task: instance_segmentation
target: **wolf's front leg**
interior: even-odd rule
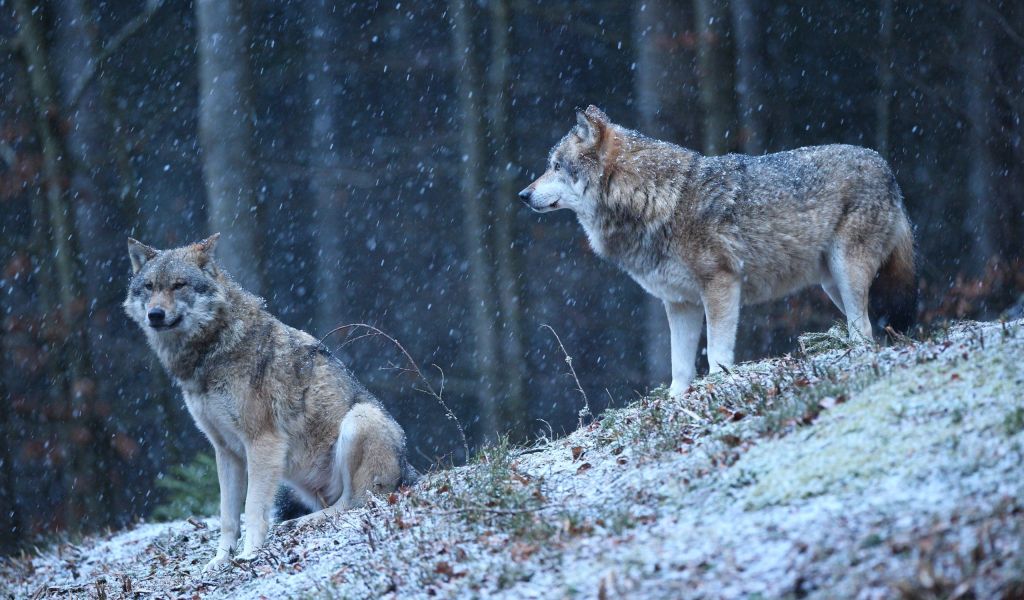
[[[696,354],[703,322],[703,312],[697,304],[669,302],[665,301],[665,306],[670,328],[672,375],[672,381],[669,391],[670,397],[681,397],[696,374]]]
[[[238,556],[238,560],[252,560],[255,556],[256,551],[265,541],[269,527],[269,521],[275,493],[282,477],[287,451],[287,443],[282,439],[274,435],[264,435],[250,443],[246,448],[246,456],[248,483],[245,504],[246,531],[242,554]]]
[[[229,451],[214,445],[220,495],[220,538],[216,555],[204,567],[204,571],[215,569],[227,563],[239,537],[240,529],[240,517],[246,490],[245,467],[241,458]]]
[[[707,283],[702,291],[702,297],[708,325],[708,357],[711,374],[720,371],[723,366],[731,366],[734,361],[734,348],[741,302],[741,284],[738,276],[730,273],[722,273],[715,276]]]

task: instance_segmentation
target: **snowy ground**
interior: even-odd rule
[[[2,565],[0,589],[12,597],[196,597],[307,598],[400,596],[665,598],[802,597],[1023,597],[1024,589],[1024,320],[1005,324],[964,324],[934,335],[931,341],[882,349],[850,348],[824,337],[829,350],[799,359],[785,358],[743,365],[731,373],[699,381],[681,403],[657,394],[611,412],[568,437],[521,449],[498,444],[469,466],[431,474],[415,487],[316,528],[274,535],[258,560],[212,574],[199,574],[216,543],[214,520],[150,525]]]

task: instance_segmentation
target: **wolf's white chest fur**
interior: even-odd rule
[[[656,269],[643,273],[628,271],[631,276],[649,293],[664,301],[696,304],[700,302],[700,290],[697,280],[692,271],[686,264],[679,260],[670,259],[663,261]]]
[[[198,426],[216,446],[227,448],[239,456],[244,457],[244,446],[237,426],[236,409],[234,405],[234,399],[224,394],[198,394],[185,391],[184,396],[187,408]]]

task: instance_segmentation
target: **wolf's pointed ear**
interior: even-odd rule
[[[604,141],[605,133],[610,123],[608,118],[600,109],[593,105],[589,105],[585,111],[577,110],[577,134],[581,141],[589,145],[598,145]]]
[[[201,269],[212,263],[212,255],[221,234],[218,232],[199,242],[194,245],[196,252],[196,260]]]
[[[215,248],[221,234],[217,232],[196,244],[198,251],[208,254],[211,254]]]
[[[130,237],[128,239],[128,250],[133,272],[133,274],[137,274],[147,262],[158,255],[159,251],[140,242]]]

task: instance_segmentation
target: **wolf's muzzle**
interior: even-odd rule
[[[521,190],[518,194],[518,196],[521,201],[529,206],[530,204],[530,198],[532,194],[532,190],[528,187]]]
[[[157,327],[163,325],[166,317],[166,312],[161,308],[155,307],[148,310],[147,317],[150,325]]]

